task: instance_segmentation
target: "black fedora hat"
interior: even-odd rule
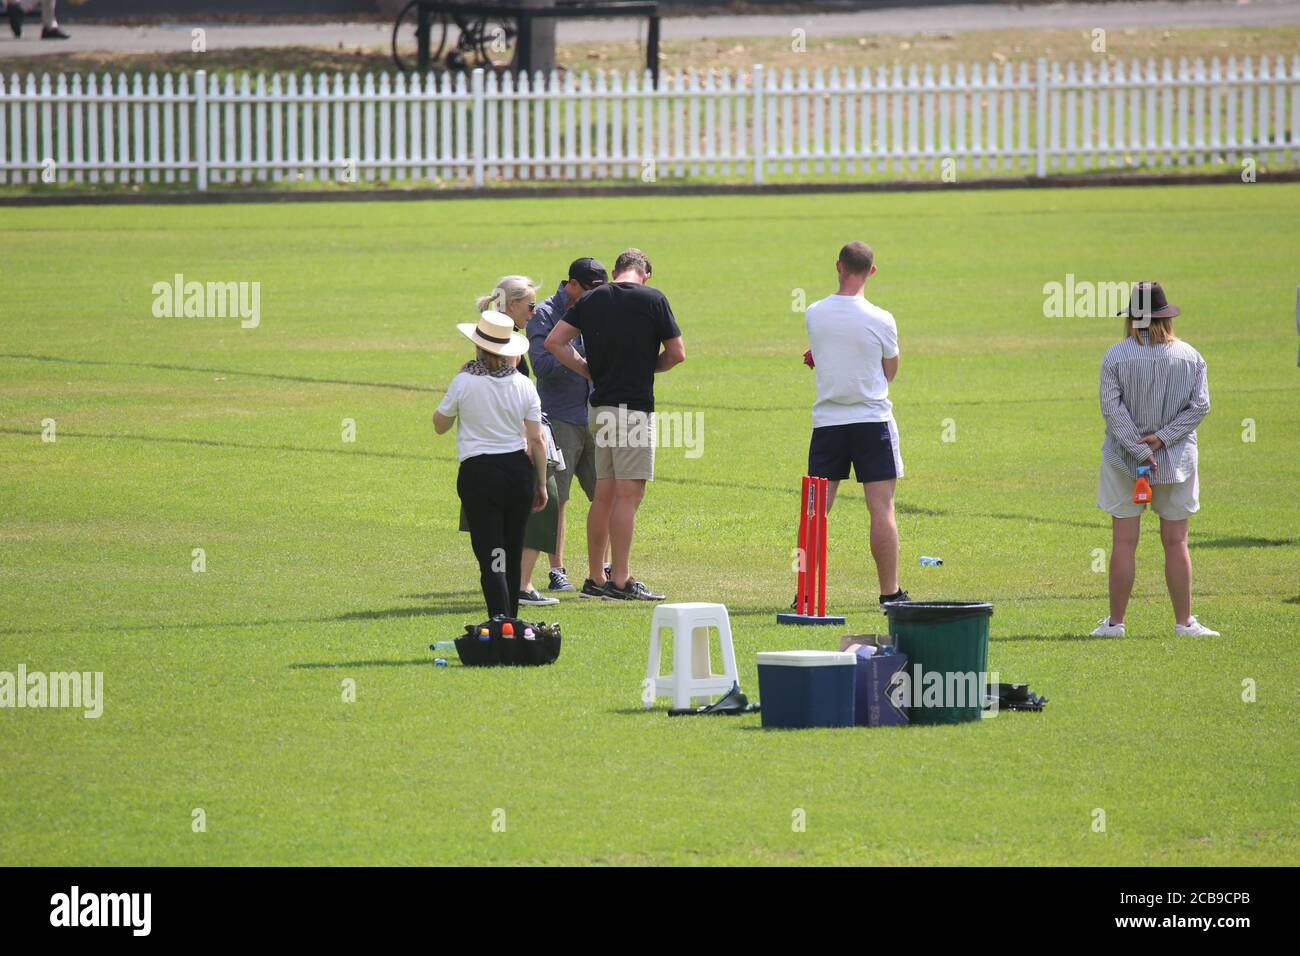
[[[1178,307],[1168,302],[1166,295],[1160,283],[1153,281],[1143,281],[1132,284],[1130,302],[1126,311],[1118,314],[1132,319],[1171,318],[1180,315]]]

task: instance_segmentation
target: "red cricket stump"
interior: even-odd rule
[[[845,618],[826,614],[827,503],[828,479],[804,475],[801,486],[799,529],[799,553],[795,613],[777,613],[777,623],[812,625],[827,624],[843,625]]]
[[[805,475],[802,479],[800,519],[799,517],[797,586],[796,597],[796,610],[802,615],[805,611],[807,593],[806,589],[808,576],[808,555],[806,547],[810,522],[810,486],[812,479]]]

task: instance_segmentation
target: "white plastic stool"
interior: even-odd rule
[[[724,695],[739,680],[727,609],[720,603],[662,603],[655,608],[652,620],[649,656],[643,702],[648,710],[659,696],[672,696],[674,708],[689,708],[694,697],[696,704],[708,704],[712,695]],[[659,672],[661,657],[661,632],[666,628],[673,630],[673,673],[663,676]],[[724,669],[724,674],[712,674],[709,641],[709,628],[717,628]]]

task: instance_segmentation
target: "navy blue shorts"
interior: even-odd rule
[[[856,480],[861,483],[882,481],[902,477],[903,469],[895,423],[891,420],[883,422],[864,422],[813,428],[808,457],[808,475],[837,481],[848,480],[851,462]]]

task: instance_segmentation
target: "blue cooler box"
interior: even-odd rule
[[[855,725],[860,726],[895,726],[909,724],[907,709],[895,706],[891,696],[895,679],[907,666],[907,656],[896,652],[891,654],[867,653],[867,647],[860,647],[856,652],[855,685]]]
[[[762,722],[764,728],[850,727],[854,725],[854,689],[857,658],[853,653],[810,650],[761,652],[757,656]]]

